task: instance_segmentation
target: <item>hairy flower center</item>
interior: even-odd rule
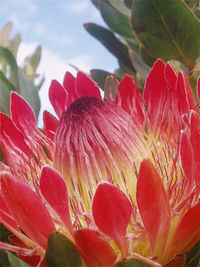
[[[100,108],[104,103],[103,101],[94,97],[91,97],[85,96],[73,102],[67,110],[67,111],[63,113],[61,120],[70,120],[74,122],[75,123],[81,123],[82,120],[84,120],[84,118],[95,111],[95,108]]]

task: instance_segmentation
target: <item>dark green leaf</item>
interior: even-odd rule
[[[187,253],[186,262],[185,266],[188,267],[199,267],[200,265],[200,241],[198,242],[197,242],[195,246]]]
[[[132,23],[133,29],[141,42],[150,53],[152,55],[157,58],[159,57],[166,61],[171,59],[175,59],[180,61],[190,69],[194,67],[196,59],[200,54],[200,21],[195,17],[191,11],[183,1],[177,0],[170,1],[166,0],[134,0],[134,7],[132,11]]]
[[[20,259],[12,253],[8,251],[5,253],[7,253],[9,262],[10,262],[11,266],[22,267],[31,267],[30,265],[26,263],[22,260]]]
[[[27,77],[21,69],[19,69],[20,87],[20,93],[24,98],[31,106],[34,110],[37,117],[38,116],[40,108],[40,101],[39,97],[38,92],[34,86],[32,81]]]
[[[82,263],[80,255],[76,248],[71,241],[70,241],[64,236],[55,232],[50,235],[48,242],[48,246],[46,254],[46,263],[47,267],[82,267]]]
[[[150,265],[144,262],[137,259],[130,259],[128,260],[127,260],[120,262],[117,264],[116,263],[116,267],[151,267],[154,265]]]
[[[5,242],[8,243],[9,241],[8,237],[13,234],[6,228],[1,224],[0,225],[0,240],[1,242]]]
[[[11,70],[11,74],[9,78],[10,80],[13,85],[17,90],[18,91],[19,86],[18,69],[16,61],[14,56],[11,52],[11,51],[6,48],[2,47],[0,47],[0,60],[4,59],[7,63],[8,64],[10,65]]]
[[[94,37],[98,40],[114,55],[126,66],[130,69],[134,70],[129,56],[128,49],[123,43],[119,41],[111,31],[103,27],[93,23],[88,23],[84,25],[86,30]]]
[[[108,75],[110,75],[112,74],[108,72],[103,70],[97,69],[92,69],[90,72],[90,74],[92,78],[98,85],[101,89],[103,89],[105,84],[106,79]]]

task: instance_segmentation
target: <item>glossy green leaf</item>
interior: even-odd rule
[[[108,4],[100,0],[99,1],[99,9],[104,20],[109,27],[115,32],[127,38],[134,38],[134,35],[131,28],[130,19],[130,15],[128,16],[122,13],[118,10],[114,8]]]
[[[47,267],[82,267],[82,263],[80,255],[76,248],[71,241],[70,241],[64,236],[55,232],[50,235],[48,242],[48,246],[46,254],[46,263]]]
[[[20,87],[20,92],[19,92],[24,98],[31,106],[34,110],[37,117],[38,116],[40,108],[40,101],[39,97],[38,92],[34,86],[32,81],[27,77],[21,69],[19,69]]]
[[[26,263],[22,260],[17,257],[12,253],[8,251],[5,253],[7,253],[9,262],[10,262],[11,266],[22,267],[31,267],[30,265]]]
[[[172,59],[178,60],[184,64],[190,69],[194,67],[196,59],[200,54],[200,21],[195,17],[191,11],[183,1],[177,0],[170,1],[166,0],[134,0],[134,6],[132,12],[132,23],[133,29],[141,42],[150,53],[152,55],[157,58],[161,58],[166,61]]]
[[[98,85],[102,90],[104,87],[107,76],[111,75],[112,74],[108,72],[100,69],[92,69],[91,71],[90,69],[90,74],[92,78]]]
[[[3,58],[10,66],[10,75],[9,79],[13,85],[17,90],[18,92],[19,84],[18,69],[16,61],[14,56],[11,52],[11,51],[6,48],[2,47],[0,47],[0,62]]]
[[[187,254],[185,267],[199,267],[200,265],[200,240]]]
[[[94,37],[98,40],[114,55],[128,68],[134,70],[129,55],[127,46],[120,41],[119,40],[111,31],[105,28],[94,23],[88,23],[84,25],[86,30]]]
[[[144,262],[137,259],[129,259],[118,263],[117,265],[116,263],[116,267],[152,267],[152,265],[150,265]]]

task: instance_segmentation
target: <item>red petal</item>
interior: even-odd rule
[[[188,136],[186,132],[185,131],[181,133],[180,147],[180,151],[182,167],[188,179],[193,179],[194,175],[194,158],[192,146]]]
[[[44,111],[43,115],[44,127],[44,131],[47,136],[51,139],[52,139],[53,141],[54,137],[58,124],[58,120],[51,114],[47,111]]]
[[[74,236],[76,244],[80,251],[84,260],[86,263],[88,267],[102,267],[106,266],[107,267],[114,267],[114,264],[116,259],[116,255],[109,243],[102,239],[102,238],[99,234],[94,231],[92,231],[87,229],[83,229],[75,232],[75,236]]]
[[[200,237],[200,203],[198,203],[187,212],[182,219],[174,235],[174,237],[171,244],[171,249],[169,253],[170,257],[173,257],[177,254],[182,254],[183,250],[185,253],[185,250],[186,246],[188,251],[189,250],[196,244],[191,242],[193,240],[197,241]],[[196,240],[195,236],[199,238]],[[190,247],[188,247],[188,244],[190,244]]]
[[[197,184],[199,184],[200,180],[200,171],[199,173],[200,167],[200,131],[200,115],[196,112],[193,111],[191,115],[191,135],[190,140],[192,145],[194,156],[194,163],[196,168],[195,175],[195,179]]]
[[[24,130],[24,126],[25,127],[29,128],[36,125],[36,120],[34,112],[29,104],[20,96],[16,93],[12,92],[11,95],[11,103],[10,107],[11,111],[12,119],[18,128],[23,132],[25,132]]]
[[[56,212],[66,226],[70,233],[73,235],[73,228],[69,212],[68,198],[68,194],[66,185],[63,179],[59,173],[54,169],[48,166],[44,166],[46,167],[43,167],[40,179],[40,187],[42,195],[44,196],[46,200]]]
[[[65,89],[67,92],[68,97],[67,98],[67,109],[71,104],[71,103],[78,99],[78,97],[75,86],[75,81],[76,81],[74,77],[70,72],[66,72],[63,82],[63,85]]]
[[[166,65],[164,72],[165,77],[167,82],[168,82],[168,84],[171,89],[171,91],[174,91],[176,86],[177,76],[177,74],[175,70],[171,64],[171,63],[168,62]]]
[[[194,97],[192,98],[193,95],[192,90],[189,84],[185,75],[181,70],[178,74],[178,76],[176,88],[176,99],[180,114],[187,113],[189,113],[190,109],[195,109],[195,106]]]
[[[146,159],[141,163],[138,180],[137,187],[136,197],[138,206],[142,219],[150,240],[153,254],[154,256],[159,253],[162,253],[162,251],[166,242],[168,235],[171,219],[169,203],[168,198],[166,193],[161,179],[155,168],[150,160]]]
[[[26,157],[30,158],[30,150],[24,140],[24,137],[21,131],[18,129],[16,127],[10,118],[6,115],[2,113],[1,115],[0,113],[0,123],[1,121],[0,128],[1,130],[0,135],[0,139],[3,151],[8,165],[13,167],[14,168],[21,168],[24,162]]]
[[[46,248],[48,238],[51,232],[55,231],[55,228],[52,219],[43,203],[39,197],[31,188],[24,184],[16,180],[14,176],[13,176],[8,173],[1,174],[1,183],[3,196],[7,206],[9,210],[13,217],[20,226],[23,231],[34,241],[44,248]]]
[[[49,90],[49,98],[52,105],[58,117],[60,118],[62,114],[65,109],[65,107],[67,99],[67,95],[63,87],[55,80],[54,79],[51,83]]]
[[[166,81],[164,75],[165,65],[163,61],[159,59],[154,63],[154,64],[146,80],[146,82],[143,94],[144,95],[144,99],[148,107],[148,109],[150,113],[152,122],[154,123],[158,118],[160,111],[161,113],[161,107],[163,110],[164,99],[164,95],[165,97],[167,93],[166,88]]]
[[[137,123],[138,121],[141,126],[144,120],[144,111],[145,113],[144,103],[141,95],[139,89],[135,83],[132,77],[128,75],[125,75],[123,79],[121,80],[118,91],[118,95],[116,97],[115,102],[120,104],[120,106],[136,120]]]
[[[91,97],[95,97],[101,99],[101,95],[98,87],[97,86],[88,76],[81,72],[78,72],[77,74],[76,81],[76,85],[78,96],[81,97],[87,96]]]
[[[23,153],[29,156],[30,156],[30,151],[26,143],[25,143],[23,134],[18,130],[10,118],[6,115],[2,113],[0,114],[0,118],[1,126],[0,124],[1,130],[1,132],[0,132],[3,143],[6,143],[9,148],[10,151],[17,152],[19,155],[19,151],[20,149],[22,154]]]
[[[92,208],[93,214],[94,219],[96,224],[104,233],[113,238],[121,250],[122,254],[126,254],[126,243],[125,238],[126,230],[130,220],[132,211],[132,207],[130,201],[122,191],[116,187],[108,183],[101,183],[98,187],[94,196]]]

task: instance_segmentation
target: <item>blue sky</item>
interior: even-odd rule
[[[46,78],[45,84],[41,90],[40,94],[42,102],[42,109],[52,110],[47,100],[48,88],[52,79],[56,79],[61,83],[66,70],[70,71],[75,75],[75,71],[68,64],[73,64],[83,71],[88,73],[91,68],[100,68],[109,71],[113,71],[117,66],[116,60],[101,44],[85,31],[83,24],[87,22],[94,22],[101,25],[105,25],[98,11],[93,5],[90,0],[0,0],[0,29],[7,21],[12,21],[14,24],[13,34],[20,31],[23,44],[20,47],[18,58],[18,63],[21,64],[26,55],[31,53],[39,43],[42,47],[42,59],[39,68],[39,72],[44,74]]]

